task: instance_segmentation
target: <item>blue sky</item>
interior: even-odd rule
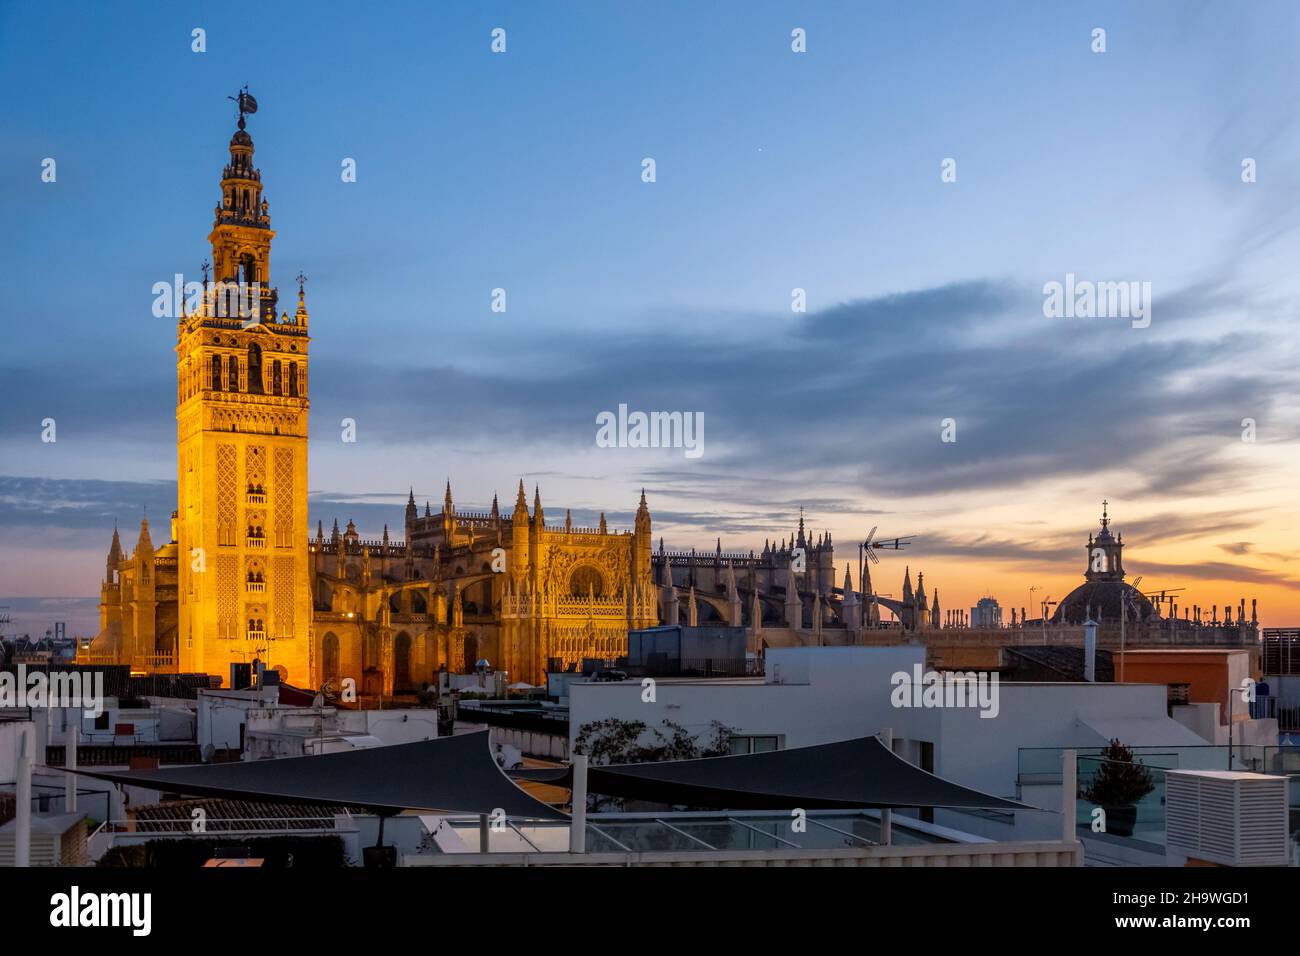
[[[873,526],[915,534],[928,581],[954,581],[955,607],[1034,575],[1067,588],[1079,573],[1073,555],[1104,495],[1149,530],[1150,563],[1168,578],[1214,580],[1300,606],[1278,537],[1294,531],[1295,356],[1300,8],[1291,3],[755,4],[265,4],[246,18],[219,4],[74,4],[0,3],[0,77],[9,91],[0,187],[10,235],[6,321],[0,324],[0,537],[0,595],[91,595],[114,518],[133,528],[144,505],[161,518],[174,504],[173,327],[150,314],[152,283],[198,272],[235,114],[227,97],[247,82],[262,107],[249,121],[277,232],[271,270],[284,295],[304,270],[313,320],[312,517],[397,525],[408,485],[436,503],[448,476],[465,507],[482,507],[524,476],[548,506],[627,523],[644,484],[660,531],[673,543],[754,546],[788,531],[799,506],[846,544]],[[1040,288],[1066,274],[1153,283],[1153,326],[1044,319]],[[707,455],[594,448],[595,414],[618,406],[704,411]],[[1239,422],[1258,419],[1260,444],[1242,448]],[[358,445],[337,441],[342,417],[358,419]],[[936,441],[945,416],[960,423],[954,446]],[[60,422],[56,445],[38,442],[44,416]],[[793,287],[807,289],[808,314],[790,313]],[[40,182],[42,158],[58,160],[58,183]],[[1258,161],[1258,183],[1241,183],[1242,157]],[[808,53],[790,52],[792,28],[807,29]],[[508,312],[488,310],[493,287],[507,289]],[[507,53],[489,52],[492,28],[507,30]],[[357,183],[339,181],[342,158],[357,160]],[[191,52],[192,28],[207,29],[207,53]],[[1106,28],[1107,52],[1091,52],[1090,31]],[[940,182],[944,158],[957,159],[957,182]],[[640,181],[645,156],[656,159],[658,182]]]

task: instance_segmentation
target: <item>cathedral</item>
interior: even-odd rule
[[[548,672],[625,655],[628,630],[667,623],[745,626],[752,650],[795,643],[852,643],[866,629],[882,628],[882,606],[908,631],[939,627],[938,598],[904,580],[902,601],[873,596],[867,564],[860,555],[856,590],[848,566],[838,584],[830,533],[812,537],[801,515],[797,532],[755,554],[670,551],[652,545],[650,511],[642,491],[631,530],[610,530],[602,513],[596,527],[575,527],[569,514],[547,520],[539,488],[534,488],[531,509],[521,480],[512,509],[475,512],[456,507],[448,481],[440,512],[420,511],[410,492],[401,536],[362,540],[354,525],[308,528],[309,313],[301,274],[295,313],[278,312],[279,290],[271,284],[270,252],[275,232],[241,97],[238,128],[231,139],[210,234],[212,271],[177,315],[177,502],[167,542],[155,547],[147,516],[129,553],[114,529],[101,591],[99,635],[77,658],[84,663],[129,663],[137,671],[232,677],[232,666],[260,662],[296,686],[337,688],[349,678],[364,696],[388,696],[432,683],[440,670],[471,672],[484,661],[516,682],[540,683]]]
[[[328,537],[320,524],[309,546],[316,648],[314,678],[329,686],[351,675],[364,694],[385,696],[429,682],[440,669],[471,673],[481,660],[509,674],[512,681],[541,682],[547,670],[562,670],[590,658],[613,659],[626,653],[627,629],[658,624],[658,600],[651,576],[650,513],[642,493],[632,531],[610,531],[602,514],[597,528],[574,527],[569,514],[548,526],[539,490],[535,488],[531,513],[522,481],[512,510],[503,515],[495,498],[487,513],[457,510],[448,482],[440,514],[419,513],[412,493],[406,506],[404,541],[391,540],[386,526],[380,541],[361,540],[351,520],[341,534],[336,521]]]

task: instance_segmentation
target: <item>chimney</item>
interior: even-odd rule
[[[1089,614],[1084,624],[1084,679],[1089,682],[1095,682],[1095,667],[1097,632],[1097,624]]]

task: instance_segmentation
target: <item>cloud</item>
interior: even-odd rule
[[[1234,582],[1265,585],[1276,585],[1291,589],[1300,589],[1300,579],[1284,572],[1225,562],[1167,563],[1145,561],[1134,562],[1132,570],[1140,570],[1143,574],[1160,575],[1162,580],[1175,581],[1184,579]]]
[[[87,479],[56,479],[8,476],[0,476],[0,527],[9,526],[41,527],[55,531],[91,531],[105,535],[103,542],[106,551],[114,522],[118,523],[125,535],[135,528],[146,511],[151,518],[151,527],[164,526],[177,503],[176,485],[174,481],[118,481]]]
[[[550,472],[567,457],[593,454],[596,413],[627,403],[632,409],[702,411],[706,420],[706,458],[699,466],[668,466],[632,451],[608,451],[589,478],[657,484],[676,501],[708,503],[699,511],[663,512],[659,524],[757,531],[788,526],[798,502],[823,513],[871,515],[869,501],[1015,488],[1106,471],[1123,471],[1129,495],[1194,496],[1240,491],[1241,471],[1231,458],[1245,413],[1263,419],[1295,390],[1251,335],[1224,331],[1208,342],[1199,318],[1246,301],[1225,277],[1168,292],[1150,331],[1112,320],[1045,320],[1039,290],[996,279],[975,280],[845,302],[808,316],[696,317],[685,336],[649,327],[607,330],[598,336],[518,330],[502,339],[490,362],[453,352],[428,365],[400,351],[386,367],[322,356],[313,362],[313,442],[328,441],[338,420],[355,417],[366,439],[391,448],[453,447],[459,457],[488,448]],[[161,371],[127,376],[110,363],[60,376],[66,386],[53,393],[36,387],[47,372],[30,367],[10,369],[19,406],[5,417],[4,435],[31,434],[31,422],[57,405],[62,444],[92,429],[151,442],[170,457],[174,387]],[[45,519],[73,526],[139,512],[142,489],[114,482],[30,485],[32,497],[0,487],[0,522]],[[348,514],[380,525],[401,512],[373,488],[314,498],[312,517]],[[940,422],[947,417],[957,422],[957,442],[940,441]],[[1200,532],[1239,530],[1244,524],[1221,517]],[[162,483],[143,497],[156,502],[170,485]]]

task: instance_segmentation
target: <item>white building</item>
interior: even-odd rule
[[[205,757],[220,750],[241,750],[245,760],[311,755],[432,739],[438,736],[436,709],[348,710],[326,705],[305,707],[279,703],[279,687],[271,686],[238,690],[199,690],[197,701],[197,741]]]
[[[994,706],[896,706],[898,674],[912,676],[925,670],[925,649],[919,644],[891,647],[828,647],[767,649],[765,678],[721,680],[660,679],[650,688],[639,681],[569,684],[570,748],[585,725],[608,718],[640,722],[662,730],[664,720],[683,726],[703,742],[712,737],[715,721],[732,731],[733,753],[799,747],[892,731],[895,752],[909,761],[955,783],[1052,811],[1009,814],[936,810],[933,822],[998,840],[1037,839],[1060,833],[1059,749],[1099,749],[1115,738],[1133,747],[1180,748],[1184,767],[1217,759],[1205,740],[1167,715],[1167,687],[1161,684],[1069,683],[997,683]]]

